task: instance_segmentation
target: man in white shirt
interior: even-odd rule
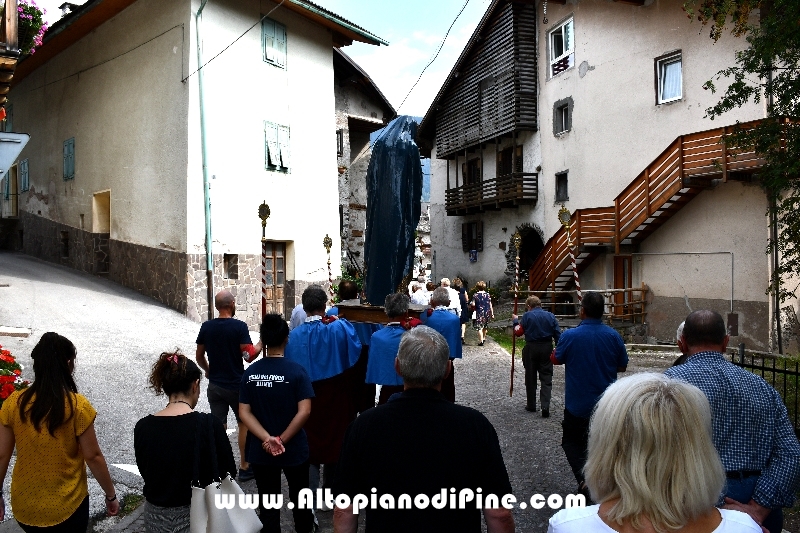
[[[450,303],[448,308],[453,310],[457,316],[461,317],[461,307],[459,293],[454,289],[450,288],[450,279],[445,277],[441,279],[441,287],[446,288],[450,297]]]

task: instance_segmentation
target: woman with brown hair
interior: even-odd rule
[[[473,303],[476,314],[476,328],[478,332],[480,341],[478,346],[483,346],[488,332],[488,322],[494,318],[492,303],[490,294],[486,292],[487,286],[485,281],[479,281],[476,285],[477,292],[473,295]]]
[[[150,533],[189,533],[189,525],[192,481],[198,482],[202,488],[228,473],[234,475],[236,467],[230,443],[221,422],[210,414],[194,412],[200,393],[201,370],[195,363],[178,352],[173,353],[163,352],[153,366],[149,380],[151,389],[158,395],[164,394],[169,398],[165,408],[138,421],[134,430],[134,447],[137,464],[144,482],[143,493],[146,499],[144,514],[146,531]],[[199,450],[201,459],[216,453],[219,472],[212,472],[211,460],[199,460],[199,479],[194,479],[195,449]],[[214,446],[213,451],[207,430],[209,422],[213,428]],[[199,447],[195,446],[199,438]]]
[[[89,517],[89,504],[86,468],[87,464],[105,493],[106,508],[109,515],[116,515],[119,510],[119,502],[103,455],[98,444],[94,427],[96,412],[88,400],[78,392],[73,376],[76,350],[71,341],[53,331],[44,334],[31,353],[35,378],[30,387],[13,393],[5,400],[0,411],[0,483],[4,479],[15,445],[18,451],[11,482],[11,493],[14,515],[20,526],[25,532],[38,531],[69,532],[86,531]],[[0,521],[5,517],[5,504],[0,494]]]

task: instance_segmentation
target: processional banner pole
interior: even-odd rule
[[[582,302],[582,294],[579,282],[579,277],[574,252],[575,242],[572,241],[571,236],[571,220],[570,213],[562,203],[561,208],[558,213],[559,220],[567,233],[567,244],[569,256],[575,284],[578,301]]]
[[[325,247],[327,254],[327,264],[329,280],[329,287],[330,303],[332,307],[334,303],[334,296],[333,281],[331,267],[330,250],[333,244],[332,240],[327,233],[323,241],[323,246]]]
[[[267,221],[270,215],[270,209],[265,200],[259,207],[259,217],[262,223],[262,227],[261,250],[262,260],[261,264],[262,268],[261,277],[261,292],[262,296],[261,301],[261,316],[262,320],[266,313],[266,297],[267,293],[266,274],[266,246],[265,229]]]
[[[515,247],[516,256],[515,261],[514,296],[514,308],[513,312],[516,316],[518,309],[519,281],[519,267],[520,257],[519,252],[521,244],[521,237],[518,231],[512,236],[512,241]],[[509,396],[513,396],[514,381],[516,342],[516,336],[512,327],[512,353],[511,370]]]

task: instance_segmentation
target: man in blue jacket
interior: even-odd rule
[[[421,314],[420,318],[424,325],[428,326],[440,333],[446,339],[450,352],[451,370],[448,376],[443,380],[441,392],[450,402],[455,402],[454,365],[454,359],[462,359],[462,352],[460,318],[449,309],[450,301],[450,296],[446,287],[439,287],[433,291],[430,301],[431,309]]]

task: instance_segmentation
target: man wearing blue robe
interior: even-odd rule
[[[440,287],[432,292],[430,303],[431,308],[420,316],[423,324],[432,328],[441,334],[446,340],[450,350],[451,370],[448,376],[443,380],[441,392],[450,402],[455,402],[454,365],[454,360],[462,358],[461,328],[460,317],[447,307],[450,305],[450,296],[446,288]]]
[[[291,331],[284,358],[302,365],[309,375],[316,395],[312,400],[311,414],[304,428],[307,434],[309,447],[309,463],[314,465],[325,464],[325,478],[324,487],[330,486],[347,426],[355,419],[354,399],[357,382],[353,378],[353,372],[348,372],[358,361],[361,351],[361,344],[352,324],[344,319],[329,321],[323,319],[327,297],[325,291],[318,287],[308,287],[302,295],[302,303],[307,316],[305,322]]]
[[[395,361],[402,336],[407,331],[402,322],[408,313],[409,299],[405,294],[394,293],[386,296],[384,307],[386,313],[390,321],[384,328],[376,332],[372,336],[370,349],[371,353],[367,369],[366,378],[367,382],[381,385],[381,391],[378,404],[381,405],[387,402],[390,396],[403,391],[403,380],[395,370]]]
[[[376,388],[374,384],[367,383],[365,379],[368,365],[371,337],[377,331],[381,329],[382,325],[368,322],[352,322],[362,347],[361,354],[357,363],[353,368],[353,379],[363,385],[355,391],[354,408],[356,414],[375,406]],[[357,284],[349,280],[344,280],[339,283],[338,292],[340,304],[360,304]],[[325,313],[329,316],[339,316],[339,308],[335,305]]]

